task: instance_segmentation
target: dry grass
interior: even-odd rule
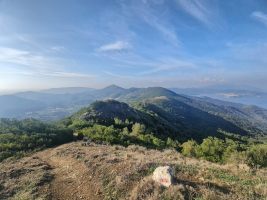
[[[148,149],[134,145],[127,148],[120,146],[108,146],[102,145],[82,146],[79,142],[63,145],[54,149],[48,150],[44,153],[52,156],[48,161],[43,152],[35,154],[48,163],[52,161],[61,163],[72,162],[72,169],[71,173],[75,173],[75,166],[79,170],[79,174],[84,175],[83,178],[76,177],[75,181],[81,181],[80,188],[75,192],[84,191],[82,199],[91,199],[90,195],[97,199],[106,199],[153,200],[197,199],[199,200],[214,199],[218,200],[223,199],[247,200],[252,199],[266,199],[267,174],[267,170],[258,170],[253,174],[246,167],[242,167],[227,165],[220,165],[201,160],[186,158],[173,150],[160,151]],[[163,165],[171,165],[175,170],[175,184],[168,188],[163,188],[152,181],[151,175],[156,167]],[[12,190],[12,184],[16,185],[9,176],[7,182],[11,183],[0,191],[0,199],[3,199],[4,191],[6,196],[22,196],[20,191],[24,191],[24,194],[29,196],[38,194],[42,197],[41,192],[45,190],[45,184],[39,186],[34,190],[18,187]],[[52,172],[56,179],[59,175],[55,173],[62,171],[63,165],[54,165]],[[0,170],[1,172],[10,170],[11,166],[16,166],[16,161],[11,164],[7,164],[5,170]],[[82,188],[87,184],[91,185],[91,192]],[[60,180],[53,180],[49,183],[53,186],[54,183],[60,184]],[[74,195],[70,199],[79,199],[79,196]],[[34,162],[33,157],[29,157],[28,162]],[[64,184],[61,184],[60,190],[64,192]],[[34,175],[42,177],[44,172]],[[20,181],[25,180],[20,177],[15,178]],[[28,171],[23,174],[31,175]],[[30,168],[26,164],[25,169]],[[23,161],[17,161],[19,164]],[[44,171],[48,173],[49,169]],[[1,182],[0,187],[4,185]],[[65,199],[69,199],[65,195]]]
[[[0,199],[26,200],[44,199],[48,199],[50,195],[49,190],[49,183],[52,179],[51,170],[50,166],[36,157],[32,157],[28,158],[24,158],[18,161],[4,162],[0,164]]]

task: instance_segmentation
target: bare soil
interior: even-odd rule
[[[48,163],[52,169],[51,173],[53,174],[53,179],[50,184],[50,191],[51,195],[50,195],[52,199],[62,200],[73,199],[73,200],[80,199],[89,199],[94,200],[101,199],[101,195],[96,194],[96,189],[94,183],[90,181],[88,181],[88,177],[90,177],[90,172],[84,163],[80,161],[69,156],[63,157],[59,154],[64,146],[56,149],[47,150],[37,154],[36,156],[42,160]]]

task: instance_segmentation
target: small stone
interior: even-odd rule
[[[116,185],[121,185],[123,182],[123,180],[121,176],[116,176],[115,181],[116,181]]]
[[[163,186],[168,187],[173,184],[173,171],[171,167],[169,166],[162,166],[157,168],[156,168],[154,172],[153,173],[153,180]]]

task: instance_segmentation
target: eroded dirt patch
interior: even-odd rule
[[[65,155],[65,156],[60,153],[63,150],[64,153],[64,148],[60,147],[52,150],[47,150],[37,154],[39,158],[46,161],[52,167],[53,179],[50,184],[51,199],[65,200],[72,199],[72,200],[79,199],[90,199],[92,200],[101,199],[101,195],[96,192],[95,188],[94,183],[90,181],[90,174],[88,169],[84,163],[77,159],[72,158],[71,156]]]

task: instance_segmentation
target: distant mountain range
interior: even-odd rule
[[[187,88],[183,89],[179,88],[171,88],[170,90],[180,94],[191,95],[189,96],[209,97],[226,101],[228,101],[245,104],[250,105],[254,105],[265,108],[267,109],[267,91],[264,91],[256,89],[242,89],[234,88],[236,89],[230,88],[216,87],[212,87],[210,88]]]
[[[207,97],[190,96],[186,94],[181,95],[171,90],[159,87],[141,88],[131,88],[127,89],[119,87],[115,85],[110,86],[102,89],[80,88],[61,88],[39,91],[41,92],[25,92],[0,96],[0,117],[17,118],[27,118],[31,117],[43,120],[54,120],[61,119],[74,113],[83,107],[89,106],[93,102],[97,100],[115,100],[119,106],[114,115],[116,117],[126,113],[134,113],[141,117],[142,121],[146,120],[146,123],[155,122],[163,127],[168,127],[170,133],[178,130],[182,133],[193,134],[200,131],[203,135],[212,133],[221,128],[229,132],[237,133],[242,135],[253,134],[267,134],[267,110],[256,106],[250,106],[218,100]],[[102,104],[105,108],[109,108],[109,104],[114,105],[114,101],[103,101],[107,103]],[[110,109],[104,110],[100,113],[110,112]],[[128,104],[119,105],[121,101]],[[156,127],[155,130],[161,130]],[[137,115],[135,117],[137,122]]]

